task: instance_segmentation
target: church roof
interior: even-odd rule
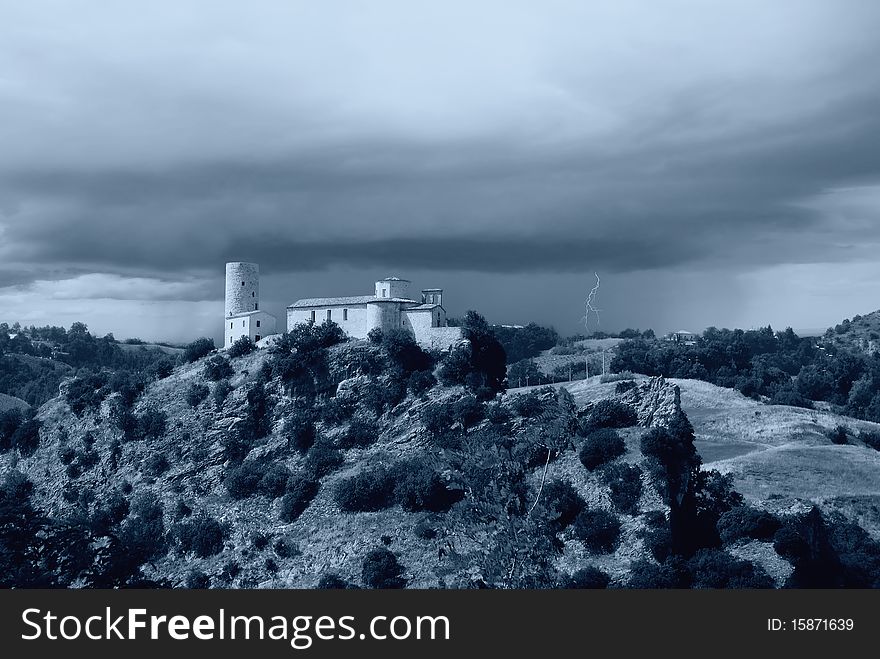
[[[271,315],[264,311],[260,310],[253,310],[251,311],[242,312],[226,316],[227,319],[240,318],[248,316],[258,315],[262,314],[265,315]]]
[[[394,276],[390,276],[379,281],[402,281],[406,282],[411,283],[410,280],[401,279],[401,278]]]
[[[415,303],[415,300],[404,298],[383,298],[370,295],[365,295],[361,296],[349,296],[318,298],[312,298],[300,299],[287,308],[302,308],[365,304],[369,303],[382,302]]]
[[[405,309],[406,312],[413,311],[429,311],[441,306],[440,304],[432,303],[423,304]]]

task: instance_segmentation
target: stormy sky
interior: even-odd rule
[[[872,0],[600,1],[412,1],[177,0],[173,2],[0,0],[0,321],[66,325],[79,319],[99,334],[173,340],[222,334],[223,263],[232,259],[259,262],[264,308],[283,319],[285,305],[306,296],[369,294],[374,280],[392,274],[413,280],[413,287],[443,287],[451,316],[475,307],[492,322],[553,324],[563,335],[583,331],[583,301],[599,272],[601,328],[701,329],[708,325],[821,328],[880,306],[880,4]]]

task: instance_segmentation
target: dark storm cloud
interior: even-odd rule
[[[484,3],[430,8],[390,1],[362,4],[259,2],[245,12],[238,3],[184,1],[133,19],[117,6],[83,0],[75,4],[36,2],[13,6],[0,15],[0,255],[0,287],[100,272],[138,279],[137,296],[148,296],[149,282],[214,276],[224,260],[258,260],[266,272],[298,273],[336,268],[450,270],[511,274],[704,270],[872,260],[880,243],[880,196],[864,194],[880,184],[880,46],[875,33],[880,5],[862,2],[610,2]],[[207,285],[192,284],[174,295],[212,297]],[[102,279],[101,288],[123,296],[125,287]]]

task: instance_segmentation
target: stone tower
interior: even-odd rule
[[[236,262],[226,263],[225,317],[229,318],[236,315],[259,310],[259,267],[256,263]]]

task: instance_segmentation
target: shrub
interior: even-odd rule
[[[859,434],[859,439],[864,442],[865,445],[875,450],[880,451],[880,433],[868,430],[862,430]]]
[[[249,497],[256,493],[264,474],[262,466],[255,462],[245,462],[238,466],[228,469],[223,483],[229,494],[235,499],[241,499]]]
[[[500,402],[495,402],[488,405],[486,415],[490,423],[494,425],[504,425],[510,422],[512,418],[511,414],[505,405]]]
[[[323,439],[318,441],[309,449],[303,466],[306,472],[311,475],[314,479],[318,480],[331,473],[344,463],[344,458],[340,450],[334,446],[328,441]]]
[[[554,533],[560,532],[569,526],[586,506],[585,502],[569,482],[557,479],[546,482],[542,493],[543,497],[542,502],[547,510],[550,530]]]
[[[226,399],[233,388],[227,379],[223,379],[214,384],[213,395],[214,404],[217,409],[222,407]]]
[[[636,383],[632,380],[623,380],[616,383],[615,388],[615,394],[621,394],[631,390],[636,387]]]
[[[280,514],[281,520],[288,523],[294,522],[304,511],[315,497],[320,487],[319,482],[303,474],[292,474],[287,481],[286,492],[281,501]]]
[[[637,465],[631,465],[622,463],[608,465],[602,470],[601,479],[610,488],[610,498],[616,510],[622,513],[633,515],[638,514],[638,506],[642,491],[641,470]]]
[[[390,550],[383,548],[372,550],[365,558],[362,567],[362,580],[367,587],[378,589],[396,589],[403,588],[406,582],[403,576],[403,566],[398,562],[397,558]]]
[[[191,363],[196,361],[207,355],[215,349],[215,347],[213,339],[202,337],[190,343],[185,348],[183,357],[186,362]]]
[[[210,586],[210,579],[207,574],[199,570],[192,570],[186,574],[185,585],[187,589],[208,589]]]
[[[268,545],[269,539],[263,532],[256,531],[251,534],[250,538],[252,546],[258,551],[264,550]]]
[[[431,404],[424,409],[421,414],[421,418],[426,430],[435,440],[451,430],[452,420],[452,412],[451,407],[447,404]]]
[[[518,395],[514,398],[512,406],[515,412],[521,417],[532,418],[539,416],[543,410],[543,404],[540,398],[534,390],[527,393]]]
[[[724,544],[728,544],[742,538],[749,538],[767,541],[772,539],[781,526],[781,522],[771,514],[765,511],[755,509],[748,506],[737,506],[719,516],[717,527],[721,539]]]
[[[432,360],[430,355],[421,349],[412,335],[407,331],[399,329],[394,329],[382,334],[382,345],[389,358],[394,369],[405,374],[415,371],[428,370],[432,365]]]
[[[458,422],[464,430],[466,430],[481,420],[482,420],[485,414],[485,406],[472,395],[468,395],[463,397],[454,403],[451,408],[454,420]]]
[[[186,396],[186,400],[189,405],[194,408],[198,406],[210,393],[208,388],[206,385],[199,383],[194,383],[187,389]]]
[[[593,432],[587,436],[579,451],[579,459],[587,470],[591,471],[625,454],[626,450],[625,444],[616,431],[609,429],[602,429]]]
[[[723,551],[716,549],[700,549],[688,562],[688,567],[692,575],[691,588],[733,589],[754,588],[772,588],[774,584],[772,580],[762,568],[747,561],[737,559]]]
[[[242,336],[234,342],[227,351],[227,356],[230,358],[236,358],[248,354],[254,350],[254,345],[248,336]]]
[[[774,405],[780,405],[795,406],[810,409],[814,407],[813,402],[805,397],[793,387],[783,387],[776,390],[771,397],[770,403]]]
[[[848,444],[848,437],[850,433],[850,429],[846,426],[842,424],[838,425],[832,430],[828,432],[828,436],[832,443],[838,445],[844,445]]]
[[[582,541],[587,550],[596,553],[610,553],[615,550],[619,542],[621,525],[617,517],[613,514],[603,510],[597,510],[585,509],[578,514],[573,523],[572,527],[575,537]]]
[[[593,407],[586,418],[580,422],[579,429],[582,435],[587,435],[595,430],[603,428],[621,428],[635,426],[639,420],[635,411],[630,405],[609,399],[598,401]]]
[[[75,415],[80,416],[88,410],[96,410],[109,393],[109,388],[105,374],[94,374],[88,373],[84,375],[79,375],[68,383],[65,395],[65,400]]]
[[[348,427],[337,440],[337,446],[342,449],[359,448],[363,448],[372,445],[377,441],[380,429],[376,423],[362,419],[354,419]]]
[[[408,379],[407,386],[410,392],[415,396],[421,396],[437,384],[436,378],[430,370],[419,370],[412,373]]]
[[[146,473],[154,477],[158,477],[170,468],[170,464],[164,452],[151,454],[143,463]]]
[[[565,588],[574,589],[606,589],[610,581],[609,575],[596,567],[590,566],[575,571],[567,580]]]
[[[358,586],[345,580],[338,575],[333,573],[327,573],[322,575],[317,584],[317,589],[358,589]],[[375,329],[381,332],[377,327]]]
[[[690,587],[690,575],[684,562],[679,558],[671,556],[659,565],[643,560],[636,561],[631,564],[630,575],[627,585],[628,588],[639,589],[663,589],[686,588]]]
[[[258,483],[257,490],[260,494],[273,499],[285,494],[287,483],[291,474],[287,468],[280,464],[275,464],[270,467],[262,477]]]
[[[23,456],[27,457],[33,454],[39,446],[40,440],[40,432],[41,422],[37,419],[32,418],[26,420],[12,433],[11,440],[11,444],[13,448],[17,448]]]
[[[182,552],[193,552],[198,556],[204,558],[214,555],[222,551],[225,535],[224,529],[216,519],[202,514],[178,525],[177,536]]]
[[[463,494],[461,490],[449,490],[440,474],[431,466],[423,460],[414,459],[408,462],[400,463],[395,467],[396,481],[394,485],[394,499],[406,510],[411,512],[422,511],[442,512],[448,510],[454,503],[462,498]]]
[[[205,362],[204,371],[204,378],[210,381],[217,381],[234,376],[234,371],[227,358],[222,355],[215,355]]]
[[[137,438],[161,438],[166,433],[167,420],[167,416],[164,411],[149,407],[136,419],[136,432]]]
[[[287,536],[282,537],[277,539],[273,546],[273,550],[278,557],[283,559],[294,557],[300,554],[301,552],[297,543],[291,538]]]
[[[394,499],[394,477],[384,466],[375,466],[366,468],[354,476],[340,480],[336,485],[334,496],[336,502],[342,510],[352,512],[376,511],[392,506]]]
[[[147,370],[148,375],[157,380],[165,379],[173,373],[174,363],[170,358],[162,358],[156,362],[150,367]]]
[[[221,443],[224,453],[224,459],[233,465],[240,464],[245,458],[249,452],[252,446],[250,441],[242,436],[242,432],[235,432],[225,436],[221,439]],[[196,456],[193,455],[193,462],[200,462],[204,460],[196,460]]]
[[[392,410],[406,398],[407,392],[407,382],[402,379],[392,377],[391,379],[387,380],[381,389],[382,395],[382,401],[383,407]]]
[[[321,420],[328,425],[340,425],[348,421],[353,416],[356,406],[352,400],[333,397],[323,403],[320,409]]]
[[[287,437],[288,447],[304,455],[314,444],[316,439],[316,427],[309,414],[298,411],[285,420],[282,432]]]
[[[370,343],[377,345],[381,344],[383,340],[383,331],[377,327],[372,329],[368,332],[367,337]]]

